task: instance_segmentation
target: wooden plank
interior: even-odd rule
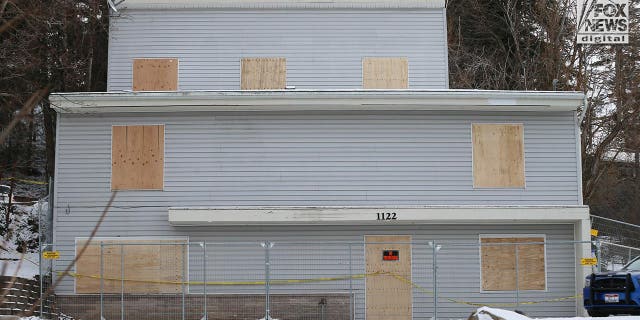
[[[412,287],[410,283],[411,277],[411,236],[365,236],[366,243],[365,254],[367,276],[366,281],[366,320],[385,320],[389,319],[402,320],[412,320]],[[399,261],[383,261],[382,256],[384,250],[399,250]],[[401,277],[404,281],[399,279],[393,275]],[[389,273],[376,275],[376,273]]]
[[[518,285],[521,290],[546,290],[545,250],[543,244],[532,244],[530,245],[518,245]],[[534,238],[517,238],[518,243],[532,242],[541,243],[545,242],[544,237],[536,237]]]
[[[104,246],[102,247],[104,260],[102,262],[100,252],[101,248],[98,242],[94,242],[88,246],[81,258],[76,262],[75,271],[80,277],[75,277],[76,293],[96,293],[100,292],[101,285],[100,274],[101,276],[100,266],[103,265],[103,284],[105,293],[111,293],[120,292],[120,281],[111,280],[119,277],[120,273],[119,267],[120,265],[118,252],[115,247],[108,245],[106,241]],[[78,254],[85,242],[79,240],[76,244],[76,254]]]
[[[127,126],[127,157],[129,166],[127,168],[125,184],[129,189],[143,189],[143,184],[142,167],[141,163],[144,152],[144,138],[143,133],[144,129],[143,126],[137,125]]]
[[[472,130],[473,152],[473,182],[474,188],[525,188],[524,150],[524,132],[522,124],[472,124]]]
[[[184,257],[186,249],[182,240],[104,240],[102,250],[103,254],[102,263],[103,287],[105,293],[121,293],[123,283],[125,293],[180,293],[182,289],[183,274],[186,267]],[[76,293],[99,293],[101,288],[100,273],[100,242],[95,240],[89,246],[83,255],[76,263],[76,273],[82,276],[76,277]],[[76,253],[83,247],[84,241],[76,241]],[[121,281],[124,277],[125,281]]]
[[[254,58],[242,58],[241,63],[241,90],[260,90],[281,89],[285,89],[286,85],[286,59],[281,57],[259,57]]]
[[[516,286],[521,290],[543,290],[546,288],[544,244],[517,245],[518,249],[517,255],[518,257],[518,280],[516,283],[516,247],[515,243],[532,242],[545,242],[543,237],[516,237],[512,238],[481,238],[481,244],[501,243],[504,245],[483,245],[481,248],[481,257],[482,289],[486,291],[507,291],[516,290]],[[508,243],[514,243],[514,245],[508,245]]]
[[[112,180],[111,182],[112,190],[160,190],[163,188],[164,158],[164,125],[135,125],[131,126],[114,126],[112,130]]]
[[[178,91],[178,59],[154,58],[148,58],[146,59],[133,59],[133,91]]]
[[[481,265],[482,289],[486,291],[498,291],[515,290],[516,285],[515,276],[515,246],[511,245],[483,245],[481,248]],[[481,238],[481,244],[500,243],[511,243],[515,242],[515,238]]]
[[[143,127],[143,147],[142,160],[140,164],[140,172],[142,180],[141,185],[143,189],[163,189],[164,153],[164,126],[160,125],[148,125]]]
[[[119,190],[124,189],[126,177],[128,164],[126,144],[126,126],[112,126],[112,163],[111,190]]]
[[[364,57],[362,65],[363,89],[408,89],[408,59],[405,57]]]

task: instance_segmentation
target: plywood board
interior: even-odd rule
[[[286,59],[278,57],[264,57],[260,58],[242,58],[241,63],[241,90],[257,90],[280,89],[285,89],[286,85]]]
[[[481,241],[482,245],[481,250],[481,265],[482,289],[488,291],[498,291],[515,290],[516,284],[515,278],[516,273],[515,268],[515,246],[511,245],[484,245],[495,243],[515,243],[515,238],[483,238]]]
[[[133,91],[178,91],[178,59],[168,59],[152,58],[150,59],[133,59]]]
[[[366,236],[366,271],[367,275],[366,282],[366,319],[371,320],[408,320],[412,319],[412,299],[411,272],[411,236],[388,236]],[[383,250],[399,250],[399,261],[383,261]]]
[[[100,241],[94,240],[76,263],[76,273],[80,276],[76,277],[76,293],[100,293],[101,284],[105,293],[119,293],[124,289],[124,293],[178,293],[182,292],[183,275],[186,271],[185,258],[186,250],[185,241],[175,240],[108,240],[102,241],[102,262],[100,256],[101,249]],[[76,255],[86,242],[77,240],[76,247]],[[102,274],[102,285],[100,279]]]
[[[533,242],[538,244],[525,245],[521,244],[517,246],[518,266],[518,287],[522,290],[546,290],[545,250],[544,245],[539,243],[544,243],[544,238],[540,237],[536,238],[517,238],[517,243]]]
[[[363,59],[362,66],[363,88],[366,89],[408,89],[408,59],[404,57],[367,57]]]
[[[112,190],[160,190],[163,188],[164,158],[164,125],[136,125],[132,126],[112,126],[112,175],[111,184]]]
[[[521,188],[525,187],[524,137],[523,124],[472,124],[472,131],[473,155],[473,182],[474,188]]]
[[[482,238],[480,242],[484,245],[481,248],[482,289],[486,291],[509,291],[518,289],[521,290],[544,290],[546,287],[544,244],[515,244],[528,242],[543,243],[544,237],[522,237],[514,238]],[[517,269],[517,277],[518,281],[516,283],[516,245],[518,258]],[[489,245],[494,243],[503,245]]]

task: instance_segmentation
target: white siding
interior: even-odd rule
[[[285,57],[287,61],[287,83],[298,88],[361,88],[361,59],[366,56],[401,56],[409,59],[409,88],[447,88],[447,70],[446,37],[444,9],[333,9],[247,10],[236,9],[166,10],[124,10],[120,17],[112,18],[109,51],[108,90],[132,90],[132,58],[170,57],[179,59],[179,90],[240,89],[240,57],[267,56]]]

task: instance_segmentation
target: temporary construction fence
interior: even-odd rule
[[[636,257],[640,256],[640,226],[599,216],[591,215],[592,233],[594,241],[594,247],[593,252],[598,252],[598,269],[604,271],[616,270],[620,268]]]
[[[214,242],[188,242],[184,240],[81,240],[70,246],[46,245],[44,251],[61,254],[59,259],[45,259],[42,265],[45,279],[53,279],[42,287],[45,295],[51,283],[61,280],[55,290],[55,304],[47,307],[69,319],[296,319],[302,320],[349,319],[444,319],[465,317],[478,306],[492,306],[520,310],[533,316],[571,316],[576,315],[582,287],[576,284],[577,263],[590,246],[590,242],[548,240],[542,235],[517,235],[512,237],[485,236],[476,241],[411,241],[410,237],[377,236],[358,242],[297,242],[275,241],[218,243]],[[68,269],[75,255],[82,252],[82,256]]]

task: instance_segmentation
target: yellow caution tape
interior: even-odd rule
[[[375,272],[377,273],[359,274],[350,276],[334,277],[324,277],[308,279],[292,279],[272,280],[268,282],[273,285],[284,284],[309,283],[315,282],[336,281],[354,279],[363,279],[370,276],[380,276],[387,275],[407,284],[419,291],[433,296],[434,292],[423,287],[408,279],[397,274],[386,272]],[[557,298],[532,301],[525,301],[517,303],[500,303],[488,304],[472,302],[448,298],[443,299],[454,303],[478,307],[486,306],[491,307],[514,307],[520,305],[529,305],[577,299],[582,297],[582,294]],[[146,280],[107,277],[103,277],[102,279],[109,281],[121,281],[163,284],[186,285],[205,285],[204,281],[190,281],[186,282],[182,281]],[[206,285],[230,286],[237,285],[265,285],[265,281],[207,281]],[[78,278],[79,277],[97,279],[101,279],[100,275],[85,275],[69,272],[67,275]],[[64,272],[58,272],[58,275],[62,275]]]
[[[43,185],[47,185],[48,183],[49,182],[44,182],[33,180],[16,178],[14,177],[9,177],[1,180],[16,181],[30,184]]]
[[[309,279],[294,279],[270,280],[269,283],[273,285],[282,284],[310,283],[315,282],[336,281],[354,279],[361,279],[366,277],[365,273],[359,275],[336,277],[325,277]],[[182,281],[154,280],[147,280],[133,279],[109,277],[102,277],[102,279],[109,281],[117,281],[136,282],[160,284],[189,285],[204,285],[206,282],[200,281],[190,281],[186,282]],[[231,285],[265,285],[265,281],[207,281],[206,285],[230,286]],[[67,275],[78,278],[84,278],[101,279],[100,275],[85,275],[69,272]],[[58,272],[58,276],[64,274],[63,272]]]
[[[485,306],[492,307],[508,307],[522,305],[530,305],[551,302],[555,302],[567,300],[571,300],[576,299],[582,296],[582,293],[577,295],[557,298],[553,299],[549,299],[533,301],[528,301],[516,303],[507,303],[487,304],[470,302],[449,298],[443,298],[446,300],[454,303],[467,305],[479,307]],[[410,285],[414,288],[422,292],[431,295],[435,292],[426,289],[418,285],[414,282],[408,279],[396,274],[389,274],[398,280],[406,283]]]

